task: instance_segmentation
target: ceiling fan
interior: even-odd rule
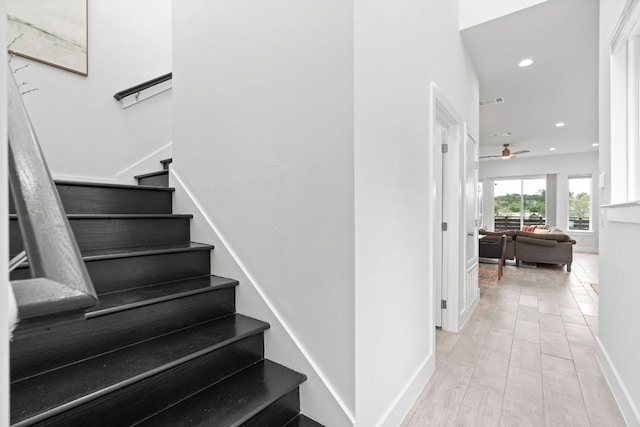
[[[513,152],[511,152],[509,148],[509,144],[503,144],[503,147],[502,154],[500,155],[480,156],[481,160],[483,158],[498,158],[508,159],[513,158],[517,155],[528,153],[531,151],[529,150],[521,150]]]

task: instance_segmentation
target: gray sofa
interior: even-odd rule
[[[538,228],[538,232],[529,232],[508,230],[502,231],[489,231],[482,229],[479,230],[479,234],[485,236],[484,239],[499,240],[500,236],[504,235],[508,236],[504,259],[516,260],[516,265],[520,266],[520,261],[529,262],[566,265],[568,273],[571,271],[571,267],[573,255],[573,246],[576,242],[562,230],[554,227],[544,226]]]
[[[535,233],[520,231],[516,231],[515,242],[515,251],[516,265],[519,265],[521,261],[530,262],[556,264],[566,265],[567,272],[571,272],[571,267],[573,256],[573,246],[577,242],[561,230],[557,229],[551,229],[546,233]]]

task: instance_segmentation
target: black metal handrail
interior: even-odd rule
[[[32,276],[37,279],[29,281],[17,281],[12,283],[18,305],[20,318],[31,317],[63,311],[81,310],[96,305],[98,298],[88,273],[47,165],[12,72],[9,67],[8,76],[8,111],[9,177],[16,212]]]
[[[136,94],[142,91],[164,82],[172,79],[172,73],[168,73],[158,77],[145,82],[139,84],[130,88],[120,91],[114,94],[114,98],[119,101],[124,98],[128,96]]]

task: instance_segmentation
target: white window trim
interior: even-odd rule
[[[617,151],[619,155],[612,159],[612,168],[618,172],[612,176],[612,201],[627,202],[640,199],[640,0],[628,0],[619,19],[610,42],[611,56],[612,76],[617,75],[622,80],[620,85],[612,85],[612,108],[618,109],[621,119],[616,122],[612,122],[612,152]],[[626,160],[623,165],[622,154]]]

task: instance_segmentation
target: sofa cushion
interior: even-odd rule
[[[519,240],[520,237],[526,237],[540,239],[549,240],[553,240],[559,242],[568,242],[572,241],[571,237],[567,234],[563,233],[552,232],[539,234],[520,231],[516,231],[516,240]]]
[[[497,237],[504,235],[510,236],[513,240],[514,237],[515,239],[516,231],[512,230],[507,230],[501,231],[499,230],[494,232],[482,229],[480,229],[479,232],[480,235],[491,236],[499,236]]]
[[[517,242],[521,243],[525,243],[537,245],[542,246],[547,246],[554,247],[558,245],[558,241],[554,240],[545,239],[521,236],[517,237]]]

